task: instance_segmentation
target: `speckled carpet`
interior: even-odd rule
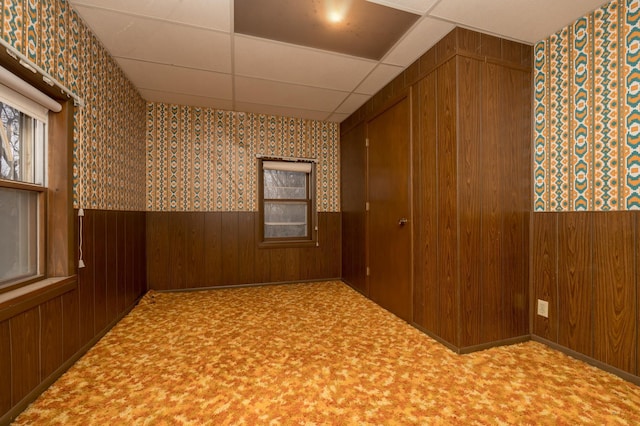
[[[373,424],[640,424],[640,387],[541,345],[531,342],[458,356],[339,282],[331,282],[179,293],[147,293],[141,303],[19,417],[15,424],[142,425],[331,424],[350,425]]]

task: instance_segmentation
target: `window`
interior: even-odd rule
[[[2,241],[0,245],[0,289],[16,283],[35,278],[44,273],[44,223],[45,219],[44,204],[46,188],[45,186],[47,123],[48,109],[0,84],[0,237]]]
[[[265,245],[281,246],[286,245],[300,245],[313,244],[315,240],[314,211],[315,204],[313,194],[313,164],[308,162],[260,160],[260,210],[261,214],[260,241]]]

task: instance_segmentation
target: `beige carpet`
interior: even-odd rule
[[[155,425],[358,424],[561,424],[640,424],[640,387],[534,342],[492,349],[464,356],[458,356],[339,282],[334,282],[179,293],[148,293],[139,305],[17,419],[16,424],[117,425],[142,424]]]

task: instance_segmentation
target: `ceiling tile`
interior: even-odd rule
[[[383,60],[384,63],[398,65],[405,67],[410,65],[419,57],[435,44],[455,27],[454,24],[426,17],[416,24],[405,36],[387,55]]]
[[[153,90],[145,89],[141,89],[140,92],[141,96],[147,101],[181,105],[195,106],[211,108],[227,110],[233,110],[233,102],[229,100],[211,98],[199,96],[178,94],[176,93]]]
[[[150,89],[190,95],[194,95],[222,99],[232,99],[232,75],[193,69],[127,59],[119,59],[118,62],[125,73],[139,89]]]
[[[360,94],[356,93],[351,93],[347,98],[336,110],[337,113],[351,113],[355,111],[367,101],[371,96],[369,95]]]
[[[374,70],[356,89],[355,92],[362,94],[373,95],[401,72],[403,71],[403,67],[384,64],[379,64]]]
[[[305,110],[297,108],[283,107],[266,104],[257,104],[245,102],[237,102],[235,106],[236,111],[257,113],[262,114],[275,115],[287,117],[293,117],[306,119],[323,121],[331,114],[324,111]]]
[[[237,103],[246,102],[268,105],[269,104],[280,107],[287,107],[321,111],[331,112],[345,99],[348,94],[344,92],[276,82],[236,76],[235,81],[235,94]]]
[[[224,33],[144,18],[93,8],[79,7],[78,11],[113,56],[177,65],[221,72],[231,72],[231,48],[230,35]]]
[[[278,81],[285,81],[298,84],[347,91],[353,90],[359,83],[375,66],[375,62],[333,53],[270,41],[263,39],[251,38],[243,36],[235,36],[234,46],[235,52],[235,72],[239,75],[254,77]]]
[[[389,7],[394,8],[416,14],[423,15],[438,1],[436,0],[367,0],[367,1],[375,3]]]
[[[608,2],[600,0],[563,1],[553,0],[519,1],[507,0],[443,0],[430,12],[430,16],[456,22],[462,25],[532,44],[554,33],[578,18]]]
[[[231,18],[231,0],[182,0],[178,1],[172,0],[71,0],[72,6],[89,6],[142,15],[153,18],[162,19],[229,32],[231,28],[230,22]]]

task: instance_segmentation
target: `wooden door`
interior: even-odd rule
[[[368,157],[368,190],[369,212],[368,216],[369,256],[369,297],[374,301],[406,321],[411,321],[411,264],[411,218],[410,117],[410,102],[408,96],[369,121],[367,127],[367,136],[369,140]]]

